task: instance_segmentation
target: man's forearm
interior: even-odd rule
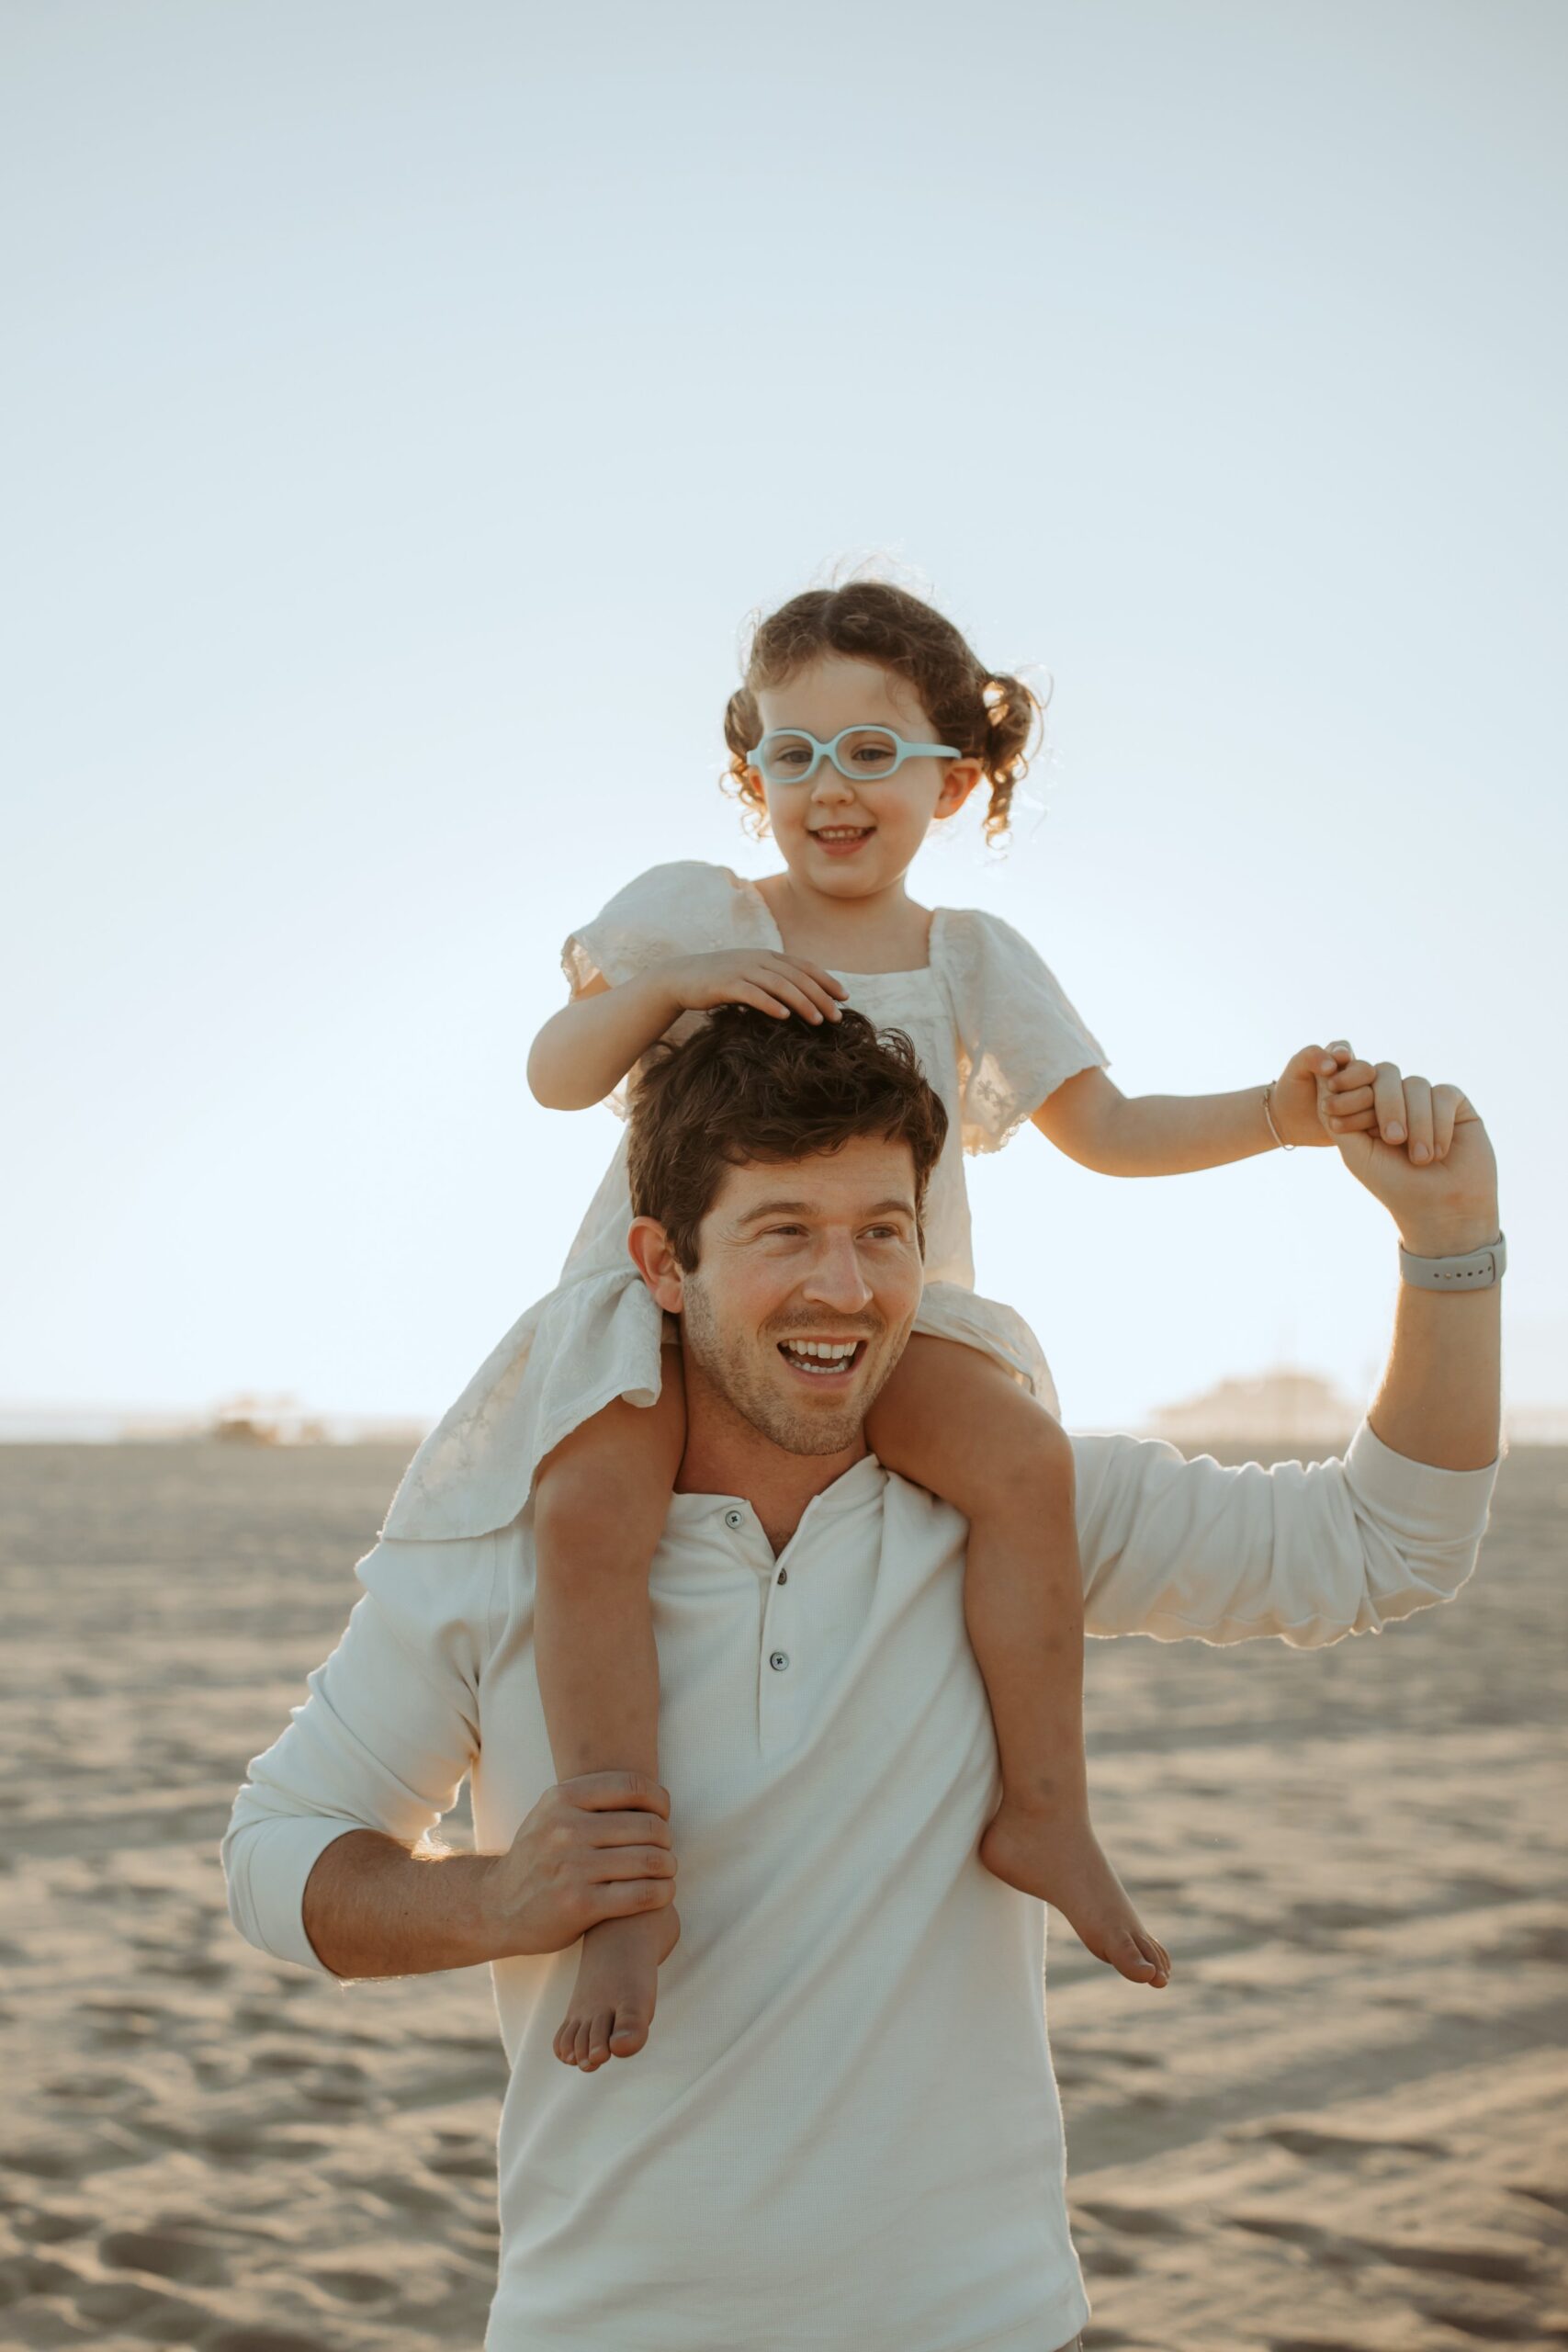
[[[485,1900],[492,1857],[463,1854],[417,1856],[378,1830],[348,1831],[321,1852],[311,1870],[304,1893],[302,1917],[308,1939],[325,1966],[344,1980],[404,1976],[479,1964],[505,1955],[499,1928]]]
[[[1387,1447],[1411,1460],[1452,1471],[1488,1467],[1497,1457],[1500,1424],[1500,1291],[1496,1286],[1469,1295],[1446,1295],[1400,1282],[1393,1340],[1387,1370],[1368,1419],[1374,1432]],[[1494,1230],[1452,1249],[1482,1248],[1495,1236]]]

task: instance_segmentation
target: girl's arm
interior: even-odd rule
[[[541,1027],[530,1049],[526,1070],[530,1091],[544,1107],[565,1110],[589,1107],[609,1095],[640,1057],[676,1019],[682,1007],[663,975],[670,967],[659,966],[615,988],[598,974]]]
[[[1274,1149],[1278,1144],[1330,1146],[1345,1133],[1374,1124],[1371,1068],[1353,1061],[1348,1046],[1339,1044],[1330,1049],[1310,1046],[1294,1055],[1269,1088],[1258,1084],[1231,1092],[1192,1096],[1161,1095],[1125,1097],[1100,1068],[1088,1068],[1063,1083],[1032,1115],[1032,1123],[1067,1157],[1100,1172],[1121,1176],[1168,1175],[1212,1168]],[[1334,1107],[1346,1122],[1330,1134],[1318,1115],[1318,1086],[1334,1080]]]
[[[590,1107],[612,1092],[641,1057],[685,1010],[708,1010],[721,1003],[746,1003],[783,1020],[796,1012],[815,1023],[838,1016],[839,1001],[848,991],[832,975],[811,963],[762,949],[701,954],[660,961],[634,978],[613,987],[598,973],[542,1026],[530,1050],[526,1072],[531,1091],[544,1107],[570,1110]]]

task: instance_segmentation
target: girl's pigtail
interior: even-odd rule
[[[728,765],[719,777],[720,788],[741,804],[743,827],[755,838],[762,839],[768,831],[766,805],[750,776],[747,752],[759,741],[760,722],[756,703],[750,687],[743,685],[728,697],[722,728],[730,756]]]
[[[1010,673],[987,676],[981,690],[986,710],[986,744],[981,755],[990,782],[989,801],[983,830],[987,840],[993,847],[1003,844],[1010,828],[1010,811],[1014,789],[1026,774],[1030,757],[1030,741],[1037,719],[1043,723],[1043,707],[1030,687]]]

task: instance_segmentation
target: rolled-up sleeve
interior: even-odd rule
[[[497,1535],[459,1542],[423,1543],[383,1539],[355,1569],[364,1589],[337,1647],[306,1679],[308,1694],[274,1746],[251,1760],[220,1848],[231,1918],[245,1940],[274,1956],[330,1975],[305,1934],[301,1909],[306,1883],[319,1854],[344,1834],[355,1828],[375,1828],[412,1847],[450,1809],[479,1749],[479,1689],[489,1647],[500,1551]]]
[[[1364,1420],[1342,1460],[1224,1467],[1208,1456],[1188,1462],[1168,1443],[1120,1437],[1075,1436],[1086,1632],[1100,1636],[1140,1632],[1163,1640],[1195,1638],[1220,1645],[1269,1635],[1300,1646],[1320,1646],[1382,1625],[1455,1595],[1472,1573],[1486,1525],[1496,1467],[1454,1473],[1415,1462],[1390,1451]]]

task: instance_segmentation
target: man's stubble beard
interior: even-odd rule
[[[835,1413],[826,1414],[819,1408],[793,1411],[761,1372],[745,1340],[727,1343],[700,1280],[694,1272],[685,1277],[680,1317],[683,1349],[718,1396],[755,1430],[785,1452],[797,1455],[828,1455],[844,1452],[863,1435],[865,1418],[902,1352],[903,1339],[888,1351],[873,1385],[863,1386]],[[885,1330],[874,1344],[886,1344]]]

